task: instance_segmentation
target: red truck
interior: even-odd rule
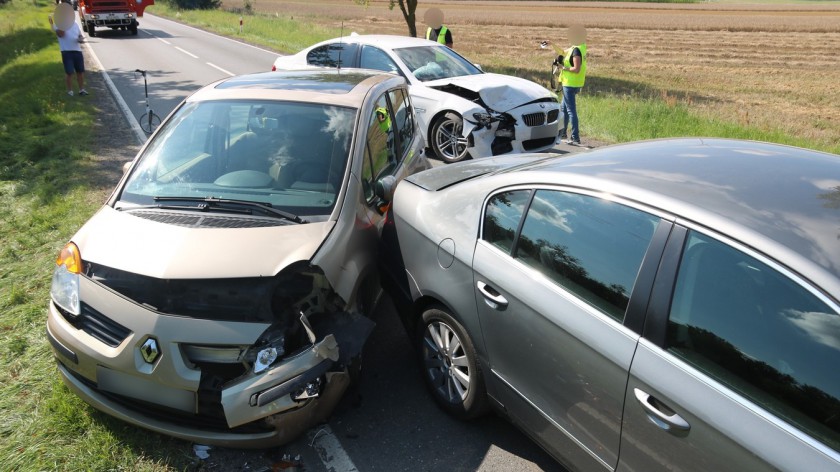
[[[83,29],[91,37],[96,37],[96,27],[108,27],[115,30],[127,30],[133,35],[137,35],[138,27],[138,18],[143,16],[145,8],[154,4],[154,0],[78,0],[78,14]]]

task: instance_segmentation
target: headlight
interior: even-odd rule
[[[65,310],[75,315],[80,315],[79,284],[79,276],[82,267],[80,254],[76,245],[71,242],[66,245],[61,251],[56,261],[57,266],[54,271],[50,293],[53,300],[56,304]]]

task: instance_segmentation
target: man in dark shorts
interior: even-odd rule
[[[50,16],[50,23],[57,36],[61,53],[63,65],[66,74],[65,81],[68,96],[73,96],[74,94],[72,87],[72,76],[75,73],[80,95],[84,96],[89,94],[84,87],[84,59],[81,48],[81,43],[85,40],[78,25],[73,19],[72,7],[69,4],[63,3],[56,7],[56,22]],[[69,10],[70,22],[67,21],[65,9]]]

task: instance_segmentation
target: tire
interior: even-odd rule
[[[552,64],[552,67],[550,81],[551,90],[556,91],[558,90],[559,83],[559,79],[560,65],[558,64]]]
[[[94,24],[90,23],[89,23],[87,28],[89,37],[96,37],[96,28]]]
[[[423,313],[416,333],[423,378],[430,392],[439,406],[451,415],[461,419],[473,419],[485,413],[488,405],[483,376],[472,341],[463,328],[451,315],[440,308],[431,308]]]
[[[136,36],[138,33],[138,28],[135,26],[129,27],[130,33],[132,36]]]
[[[436,120],[431,128],[430,137],[430,147],[437,157],[446,163],[452,163],[460,161],[470,157],[467,150],[468,142],[466,138],[462,136],[463,124],[463,118],[452,112],[447,112]]]
[[[161,123],[160,117],[152,112],[145,113],[140,117],[139,122],[142,129],[147,135],[151,135],[155,130]],[[149,118],[149,114],[151,114],[151,121]]]

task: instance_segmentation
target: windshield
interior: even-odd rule
[[[417,79],[423,82],[460,76],[482,74],[481,70],[446,46],[426,46],[394,49],[395,53],[404,63]]]
[[[239,101],[191,102],[182,107],[149,144],[123,188],[117,207],[130,207],[136,205],[155,205],[162,200],[173,201],[168,197],[199,198],[213,198],[265,203],[295,215],[329,215],[334,207],[348,161],[356,110],[332,105],[271,101]]]

